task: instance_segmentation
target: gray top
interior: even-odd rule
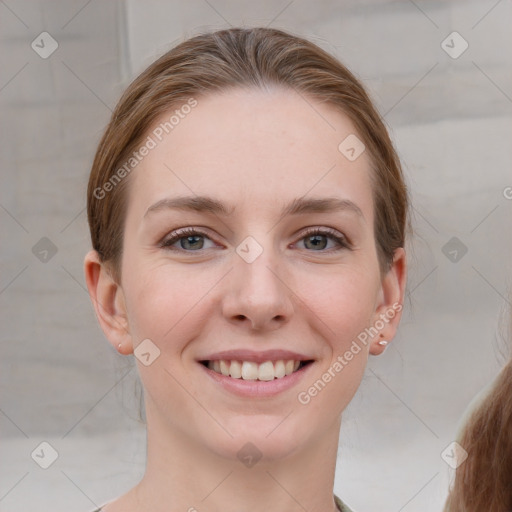
[[[354,512],[348,506],[341,501],[341,499],[334,494],[334,500],[340,512]],[[102,512],[101,508],[97,509],[92,512]]]
[[[348,506],[341,501],[341,499],[334,494],[334,499],[335,503],[340,511],[341,512],[354,512]]]

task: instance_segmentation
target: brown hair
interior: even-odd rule
[[[472,414],[463,429],[459,444],[468,452],[468,457],[456,470],[455,480],[445,505],[444,512],[512,512],[512,358],[501,371],[488,395]]]
[[[166,53],[152,64],[131,83],[120,99],[97,149],[89,179],[87,205],[92,244],[103,262],[110,264],[114,276],[120,280],[120,264],[127,197],[126,188],[128,179],[121,179],[129,170],[120,168],[140,145],[155,120],[178,104],[187,102],[195,95],[202,95],[235,87],[250,88],[263,88],[273,85],[289,88],[301,94],[332,105],[350,118],[370,155],[373,166],[372,179],[375,213],[375,236],[381,272],[385,272],[390,266],[396,249],[404,246],[408,219],[408,195],[399,160],[384,124],[361,83],[335,58],[311,42],[279,30],[264,28],[234,28],[196,36],[183,42]]]

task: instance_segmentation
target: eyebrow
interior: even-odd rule
[[[158,201],[149,207],[144,215],[144,217],[153,212],[170,209],[174,209],[186,211],[204,212],[227,216],[231,215],[235,209],[235,205],[227,205],[209,196],[177,196],[179,197],[167,198]],[[346,211],[351,212],[364,219],[364,216],[360,208],[353,202],[347,199],[341,199],[336,197],[314,198],[307,198],[301,197],[293,200],[282,209],[281,217],[288,215],[299,215],[309,213],[326,213]]]

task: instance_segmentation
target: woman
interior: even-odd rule
[[[147,427],[147,460],[145,476],[134,489],[103,507],[104,512],[166,511],[173,510],[278,512],[351,510],[332,492],[342,413],[360,384],[369,354],[379,355],[394,336],[400,320],[406,280],[405,236],[408,226],[408,196],[399,161],[382,120],[358,80],[334,58],[310,42],[275,29],[234,29],[197,36],[178,45],[147,68],[127,89],[118,104],[97,151],[89,180],[88,213],[93,249],[85,258],[86,280],[99,322],[111,344],[122,354],[135,354],[144,392]]]
[[[512,508],[512,357],[488,389],[479,394],[468,408],[471,412],[462,430],[458,441],[467,453],[467,458],[457,467],[454,482],[444,508],[444,512],[478,512],[484,510],[488,512],[510,512]]]

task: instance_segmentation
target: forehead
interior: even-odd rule
[[[349,160],[338,148],[345,139],[356,134],[353,124],[347,116],[331,106],[287,89],[261,90],[235,89],[203,96],[195,96],[194,100],[175,105],[153,123],[145,137],[152,147],[133,172],[131,178],[129,209],[141,216],[151,204],[167,197],[182,195],[209,195],[236,206],[237,214],[246,209],[279,207],[293,199],[304,195],[348,197],[358,204],[367,219],[372,217],[373,208],[371,196],[370,169],[370,158],[365,151],[354,161]]]

